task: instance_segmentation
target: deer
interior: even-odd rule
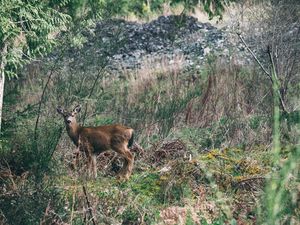
[[[76,118],[77,114],[81,111],[80,105],[77,105],[71,112],[64,109],[60,106],[57,107],[57,112],[63,117],[68,135],[77,148],[77,152],[82,152],[86,155],[88,163],[88,173],[91,177],[91,173],[96,180],[97,174],[97,167],[96,160],[98,155],[106,151],[112,150],[120,154],[125,160],[122,168],[117,178],[128,180],[132,172],[134,161],[134,157],[129,148],[133,145],[134,131],[132,128],[118,124],[97,126],[95,127],[84,127],[78,124]]]

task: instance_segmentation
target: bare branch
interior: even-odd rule
[[[275,72],[274,71],[274,76],[275,80],[273,80],[272,75],[267,71],[259,60],[254,53],[247,44],[244,39],[239,32],[236,32],[236,33],[247,49],[251,54],[255,60],[259,65],[264,72],[269,78],[272,84],[274,83],[272,82],[279,82],[279,80],[276,73],[275,69],[275,65],[274,60],[270,51],[270,48],[268,48],[268,52],[270,59],[272,68]],[[280,92],[279,88],[278,91],[277,89],[280,102],[281,109],[285,112],[288,113],[288,112],[285,105],[282,95]]]
[[[259,60],[254,53],[247,44],[244,39],[241,35],[240,33],[236,33],[247,49],[251,54],[255,60],[259,65],[264,72],[269,78],[272,82],[273,82],[272,78],[269,72],[267,71]]]
[[[274,79],[276,80],[272,81],[277,83],[277,87],[278,87],[276,91],[278,92],[278,95],[281,107],[284,112],[288,113],[287,109],[286,108],[285,104],[283,100],[282,95],[280,91],[280,86],[278,77],[276,71],[275,63],[271,52],[270,47],[268,47],[268,55],[269,55],[272,68],[272,73],[274,77]]]

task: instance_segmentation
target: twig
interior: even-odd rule
[[[239,32],[236,32],[236,33],[240,39],[247,49],[251,54],[255,60],[264,72],[269,78],[272,84],[279,81],[277,76],[276,73],[274,73],[275,82],[273,79],[271,74],[267,71],[259,60],[254,53],[247,44],[244,39]],[[278,95],[280,100],[280,104],[283,111],[287,113],[289,112],[287,110],[281,94],[279,88],[278,91]],[[275,72],[275,65],[271,52],[269,47],[268,49],[268,54],[270,58],[272,68]]]
[[[42,92],[39,103],[38,104],[38,108],[37,117],[34,130],[34,140],[36,143],[37,139],[37,133],[39,121],[41,114],[41,109],[45,94],[53,74],[54,74],[54,70],[56,67],[56,65],[60,59],[63,53],[61,53],[57,58],[55,62],[50,71],[50,73],[48,77],[45,85]]]
[[[36,103],[31,105],[29,104],[25,107],[27,108],[25,108],[21,111],[16,111],[16,113],[14,113],[13,117],[12,117],[8,119],[4,121],[6,122],[10,122],[16,120],[17,117],[22,117],[23,115],[24,114],[33,109],[37,106],[38,106],[39,103]]]
[[[264,72],[269,78],[271,81],[272,82],[273,82],[272,78],[269,72],[267,71],[259,60],[254,53],[247,44],[244,39],[241,35],[241,34],[237,32],[238,33],[236,33],[247,49],[251,54],[255,60],[259,65]]]
[[[59,143],[59,141],[61,137],[63,129],[63,127],[60,127],[59,130],[59,136],[58,136],[52,151],[49,157],[49,162],[51,158],[52,158],[57,146]]]
[[[49,200],[47,207],[46,207],[44,215],[41,221],[40,220],[40,225],[46,224],[46,218],[47,220],[46,216],[47,217],[49,213],[51,200]]]
[[[6,163],[9,174],[9,176],[8,176],[13,186],[13,189],[16,190],[17,188],[17,186],[15,182],[14,183],[13,174],[11,168],[8,162],[4,159],[5,164]],[[3,170],[2,167],[1,170]]]
[[[83,190],[86,200],[88,208],[88,209],[91,219],[93,223],[93,225],[96,225],[93,214],[89,200],[87,194],[86,188],[84,184],[82,186]]]
[[[75,204],[75,197],[77,190],[77,185],[75,185],[74,188],[72,198],[72,204],[71,213],[70,224],[72,225],[73,223],[74,210]]]
[[[40,98],[38,110],[38,114],[35,125],[34,132],[34,137],[35,143],[37,140],[37,132],[41,111],[41,109],[43,102],[45,94],[51,79],[54,73],[54,68],[55,70],[56,65],[61,59],[61,58],[64,54],[67,49],[68,45],[65,44],[64,48],[60,51],[60,53],[56,59],[52,67],[51,68],[50,73],[48,77],[47,81],[43,89],[42,94]],[[81,30],[81,29],[74,31],[74,36],[82,31]]]
[[[90,202],[88,198],[87,191],[87,189],[85,185],[83,184],[81,184],[84,194],[86,202],[90,216],[93,223],[93,225],[97,225],[96,224],[92,210]],[[80,174],[79,171],[77,168],[75,169],[77,173],[76,173],[79,178]],[[76,184],[75,186],[77,186]]]
[[[92,87],[90,92],[88,96],[88,100],[92,95],[96,86],[96,84],[98,81],[100,77],[103,73],[102,73],[105,67],[105,66],[106,65],[102,66],[98,72],[96,79],[95,79]],[[83,118],[82,120],[83,126],[86,118],[88,103],[86,103],[85,106],[85,110],[83,114]]]
[[[106,57],[101,64],[101,67],[98,72],[96,79],[94,81],[93,85],[89,94],[88,97],[89,98],[91,97],[94,91],[94,89],[100,77],[103,73],[102,73],[106,66],[109,61],[108,57]],[[120,28],[116,34],[115,33],[115,38],[114,40],[116,45],[108,52],[107,52],[106,56],[112,56],[112,53],[121,46],[117,43],[119,39],[120,34],[121,36],[122,31]],[[87,109],[88,105],[86,102],[85,106],[85,110],[83,114],[82,124],[84,125],[85,120],[87,113]],[[102,90],[103,92],[103,87]]]
[[[248,181],[255,180],[265,180],[266,178],[261,176],[259,177],[252,177],[241,180],[236,183],[238,184],[243,183]]]
[[[279,84],[279,80],[275,69],[275,65],[273,57],[269,46],[268,49],[268,54],[271,62],[272,70],[272,75],[273,75],[275,80],[273,81],[277,83],[277,87],[278,87],[277,89],[278,95],[280,102],[281,107],[284,112],[287,113],[288,113],[286,109],[286,107],[281,94],[279,89],[280,85]]]

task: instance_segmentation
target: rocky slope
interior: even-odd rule
[[[187,16],[182,17],[173,15],[171,16],[162,16],[155,20],[148,23],[129,22],[124,20],[114,20],[99,22],[92,31],[87,32],[84,34],[88,40],[83,49],[78,52],[71,51],[74,56],[74,60],[78,60],[78,64],[83,64],[82,59],[92,55],[94,59],[103,57],[109,60],[108,66],[112,71],[130,70],[140,67],[141,63],[146,59],[158,60],[163,58],[170,64],[176,63],[174,59],[179,57],[184,67],[198,67],[204,62],[207,55],[211,54],[228,57],[237,54],[239,60],[244,61],[245,52],[243,46],[234,39],[228,28],[218,29],[208,23],[202,23],[193,17]],[[91,63],[92,67],[96,64]]]

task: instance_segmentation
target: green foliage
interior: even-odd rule
[[[152,13],[156,12],[161,11],[164,3],[169,2],[166,0],[149,0],[151,1],[143,0],[120,0],[122,1],[114,0],[107,0],[103,1],[100,1],[99,7],[101,10],[101,18],[105,18],[113,16],[127,16],[131,14],[135,15],[142,18],[148,16]]]
[[[62,197],[62,193],[58,189],[54,188],[54,184],[48,181],[45,181],[41,183],[36,183],[36,181],[31,179],[32,178],[27,178],[27,180],[19,183],[20,182],[15,183],[17,190],[9,194],[2,195],[0,199],[0,209],[1,213],[0,216],[0,220],[4,221],[4,224],[20,225],[27,224],[38,224],[42,223],[47,224],[51,223],[51,221],[55,220],[59,221],[61,219],[65,216],[64,207],[64,202]],[[55,210],[56,214],[52,214]],[[2,180],[1,183],[2,186]]]
[[[234,117],[232,118],[223,117],[218,121],[214,122],[208,127],[202,127],[186,126],[169,134],[169,137],[179,138],[183,140],[187,145],[189,149],[193,152],[198,152],[204,149],[210,149],[219,148],[228,140],[234,140],[235,136],[237,132],[242,129],[245,135],[249,134],[257,134],[266,132],[264,126],[270,124],[269,118],[262,116],[254,116],[247,119]],[[263,139],[262,141],[261,136],[258,135],[250,140],[252,144],[263,144]],[[247,146],[250,142],[247,136],[239,140],[239,147]]]
[[[59,163],[55,162],[52,157],[59,140],[62,129],[51,121],[46,121],[40,128],[40,132],[36,141],[34,138],[33,131],[27,117],[16,117],[14,125],[5,130],[4,135],[5,140],[9,140],[2,147],[0,151],[0,159],[1,171],[7,171],[10,175],[7,177],[1,177],[0,187],[4,194],[0,199],[0,209],[1,213],[0,218],[4,220],[8,224],[38,224],[42,222],[47,223],[58,217],[64,217],[64,203],[61,191],[55,187],[54,179],[47,179],[59,171]],[[55,211],[57,214],[51,214]]]
[[[194,152],[198,152],[199,150],[200,149],[205,148],[203,149],[212,148],[218,148],[224,139],[224,136],[221,134],[223,133],[219,126],[218,126],[214,128],[200,128],[186,127],[181,130],[180,133],[176,133],[171,135],[172,136],[177,137],[183,140],[187,143],[188,143],[188,147]],[[198,147],[201,146],[201,148]]]
[[[17,70],[25,63],[31,61],[34,57],[43,55],[49,52],[56,42],[53,37],[58,32],[65,28],[69,20],[68,15],[61,13],[53,8],[49,7],[47,1],[26,1],[15,0],[11,1],[1,1],[0,6],[0,12],[1,18],[0,25],[1,29],[0,34],[0,47],[7,45],[8,49],[7,55],[2,56],[6,63],[5,72],[9,77],[16,76]]]
[[[273,159],[274,167],[276,168],[268,182],[258,215],[260,216],[261,224],[289,224],[296,223],[296,218],[300,218],[299,209],[299,187],[300,169],[299,165],[300,153],[300,148],[299,146],[288,154],[288,158],[284,162],[280,162],[280,151],[281,147],[280,136],[281,135],[280,128],[279,93],[279,83],[273,61],[272,62],[272,67],[273,89],[274,113],[273,120],[274,118],[273,135]]]
[[[182,204],[183,198],[188,199],[192,198],[192,192],[190,184],[187,182],[189,178],[185,179],[180,177],[174,177],[169,180],[162,182],[161,193],[160,197],[161,203],[166,204],[173,204],[177,205],[178,204]],[[184,174],[179,174],[181,175],[185,174],[183,173]]]
[[[143,175],[136,178],[139,180],[134,180],[134,182],[129,184],[131,186],[129,186],[134,193],[132,194],[144,196],[141,198],[156,198],[160,190],[159,181],[159,175],[156,173],[147,173]],[[132,178],[135,179],[135,177]]]
[[[202,3],[204,7],[204,9],[208,14],[210,19],[212,19],[214,17],[220,17],[218,18],[222,19],[222,15],[225,9],[226,4],[229,4],[230,1],[237,1],[235,0],[202,0]]]
[[[97,126],[97,125],[99,126],[103,124],[112,124],[116,123],[116,122],[115,118],[108,116],[105,117],[101,116],[96,116],[94,120],[95,125]]]
[[[279,170],[274,172],[266,187],[265,193],[261,201],[261,205],[259,209],[259,217],[262,224],[291,224],[296,221],[296,218],[299,218],[299,212],[298,208],[299,200],[299,190],[297,190],[297,186],[299,186],[300,169],[299,166],[300,152],[299,147],[291,152],[288,156],[287,160],[280,166]]]
[[[126,224],[130,225],[128,224],[140,224],[138,223],[139,217],[139,212],[133,207],[128,207],[122,214],[123,223],[122,224],[126,225]]]
[[[192,219],[190,210],[189,210],[187,215],[187,219],[186,220],[185,225],[193,225],[194,223],[193,219]]]
[[[9,165],[9,169],[15,174],[20,175],[25,172],[29,172],[33,174],[38,179],[42,178],[45,172],[51,171],[54,165],[52,163],[52,157],[58,143],[62,130],[62,128],[57,126],[57,124],[50,121],[44,121],[43,125],[40,128],[40,133],[38,133],[38,139],[34,140],[34,133],[31,126],[26,119],[21,118],[17,118],[15,122],[15,126],[5,130],[4,137],[7,140],[13,140],[6,143],[2,148],[0,153],[1,155],[0,164],[5,165]]]

